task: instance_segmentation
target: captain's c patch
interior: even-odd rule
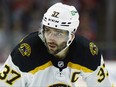
[[[89,43],[90,49],[90,51],[92,55],[97,55],[98,53],[98,47],[92,42]]]
[[[29,44],[25,43],[23,43],[19,45],[21,46],[18,48],[18,49],[22,55],[23,56],[30,56],[31,52],[31,48]]]

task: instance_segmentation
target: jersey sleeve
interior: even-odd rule
[[[34,60],[33,59],[37,56],[37,53],[33,52],[35,51],[32,52],[33,49],[36,50],[35,48],[36,48],[35,46],[39,44],[37,43],[38,44],[33,44],[32,42],[36,43],[37,40],[38,42],[38,33],[34,33],[30,34],[21,40],[19,44],[13,49],[11,53],[8,57],[6,61],[0,69],[0,87],[2,86],[3,87],[28,87],[31,82],[31,81],[33,77],[34,76],[30,73],[28,72],[31,70],[36,66],[33,65],[36,60]],[[32,63],[32,60],[34,61]]]
[[[25,87],[30,84],[28,83],[29,81],[28,77],[29,78],[28,76],[29,74],[21,72],[17,66],[13,64],[12,59],[11,61],[11,56],[9,55],[8,59],[6,61],[0,69],[0,87]]]
[[[81,65],[81,69],[80,74],[85,82],[86,82],[87,86],[88,87],[113,87],[109,77],[109,74],[104,62],[102,54],[102,52],[97,46],[95,43],[81,36],[78,36],[76,40],[77,42],[77,47],[74,48],[79,48],[76,51],[77,57],[79,58],[75,58],[76,62],[76,63]]]
[[[96,70],[90,73],[86,73],[82,72],[81,75],[86,83],[87,85],[87,87],[113,87],[110,80],[108,71],[106,67],[105,68],[105,64],[103,60],[103,56],[101,54],[101,61],[100,66],[98,66]]]

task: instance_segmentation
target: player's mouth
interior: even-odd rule
[[[58,46],[53,42],[49,42],[48,45],[49,48],[52,49],[56,48]]]

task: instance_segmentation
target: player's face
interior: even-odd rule
[[[55,29],[49,27],[45,27],[44,31],[44,35],[47,47],[49,52],[54,55],[56,54],[66,47],[67,42],[68,38],[68,31],[63,30]]]

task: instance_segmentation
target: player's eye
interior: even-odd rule
[[[56,35],[56,36],[61,37],[65,35],[65,34],[61,32],[57,32]]]
[[[45,28],[44,32],[46,33],[50,33],[50,29],[49,28]]]

